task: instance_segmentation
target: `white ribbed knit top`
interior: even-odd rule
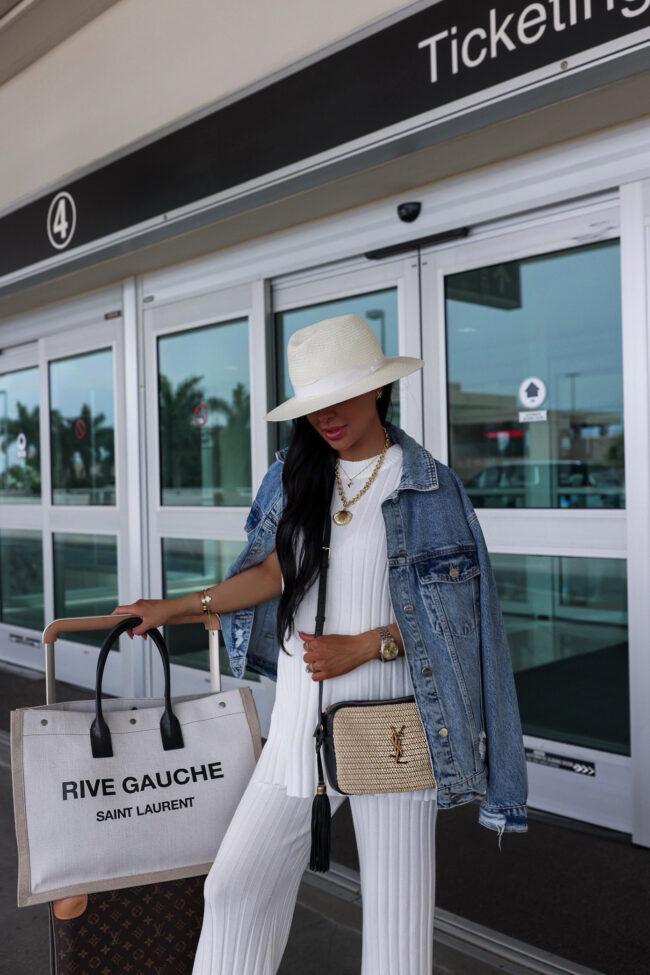
[[[389,624],[395,620],[389,593],[385,527],[381,509],[381,501],[394,492],[400,481],[402,466],[402,448],[394,444],[388,450],[381,469],[369,489],[351,508],[353,519],[346,527],[332,524],[331,553],[327,582],[325,634],[355,634]],[[312,680],[303,660],[304,648],[298,632],[314,633],[318,588],[318,580],[309,590],[297,611],[294,635],[285,642],[288,653],[279,653],[276,695],[268,739],[255,772],[255,779],[286,787],[289,796],[313,797],[318,782],[313,734],[318,720],[318,683]],[[378,658],[337,677],[325,680],[323,691],[324,706],[337,701],[383,699],[411,695],[413,690],[406,658],[402,656],[384,664]],[[372,470],[367,460],[342,462],[342,479],[346,496],[354,496],[365,483]],[[437,792],[433,789],[413,793],[414,798],[433,799]],[[335,485],[331,511],[339,510],[341,505]],[[356,475],[349,489],[346,482]]]

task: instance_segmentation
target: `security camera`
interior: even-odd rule
[[[421,212],[421,203],[416,201],[412,201],[399,204],[397,207],[398,218],[402,221],[408,223],[415,221]]]

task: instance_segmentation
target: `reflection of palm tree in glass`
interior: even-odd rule
[[[0,475],[0,486],[2,490],[10,490],[27,494],[40,495],[40,449],[39,406],[31,409],[16,401],[17,418],[3,418],[2,427],[2,439],[0,443],[0,449],[6,458],[10,444],[15,443],[20,433],[25,436],[27,453],[24,462],[19,462],[3,469]]]
[[[244,385],[240,381],[233,389],[230,404],[220,398],[212,397],[208,400],[210,408],[223,414],[226,419],[226,427],[215,426],[215,431],[218,439],[215,445],[218,449],[222,479],[221,485],[225,504],[241,504],[247,501],[251,485],[250,430],[250,396]]]
[[[624,446],[624,437],[622,433],[613,438],[607,453],[607,458],[618,471],[624,476],[624,463],[625,459]]]
[[[185,379],[174,388],[169,378],[163,374],[159,375],[159,406],[161,469],[162,486],[166,488],[180,488],[200,485],[200,455],[201,429],[193,423],[194,409],[200,403],[204,402],[204,390],[199,385],[203,377],[199,376],[191,376]]]
[[[66,490],[95,489],[114,484],[114,436],[113,427],[106,426],[106,415],[102,413],[92,416],[90,405],[83,403],[78,416],[72,418],[64,417],[59,410],[50,410],[50,423],[52,446],[52,475],[54,488]],[[77,435],[83,428],[83,436]],[[77,426],[80,420],[84,427]]]
[[[196,375],[187,377],[174,388],[169,377],[160,373],[159,381],[161,464],[162,484],[164,488],[181,489],[207,489],[213,503],[243,504],[239,493],[242,488],[250,490],[250,397],[244,385],[239,382],[233,389],[230,402],[215,396],[206,397],[202,376]],[[199,425],[194,411],[200,403],[208,407],[207,424]],[[225,424],[214,422],[215,415],[224,417]]]

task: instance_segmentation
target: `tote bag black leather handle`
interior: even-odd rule
[[[108,633],[102,645],[97,663],[95,703],[95,716],[90,729],[90,739],[93,758],[112,757],[113,753],[110,731],[104,719],[101,700],[103,671],[111,648],[120,635],[143,622],[139,617],[131,617],[120,622]],[[184,745],[180,723],[173,712],[171,703],[169,655],[164,641],[159,631],[153,628],[146,632],[157,647],[162,661],[164,672],[164,695],[165,707],[160,722],[162,745],[164,750],[182,749]]]

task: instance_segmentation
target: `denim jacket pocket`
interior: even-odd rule
[[[476,547],[466,546],[449,546],[421,556],[415,562],[418,578],[430,610],[436,630],[442,633],[446,630],[456,636],[468,636],[475,632],[480,623],[479,592],[479,581],[480,569]]]
[[[455,752],[460,757],[465,768],[471,768],[473,774],[483,770],[485,754],[480,655],[480,566],[476,547],[472,545],[457,545],[438,549],[419,558],[415,563],[419,585],[426,612],[441,640],[432,656],[439,686],[449,700],[455,701],[454,717],[449,716],[447,720],[453,736]],[[441,653],[440,646],[446,647],[446,652]]]

